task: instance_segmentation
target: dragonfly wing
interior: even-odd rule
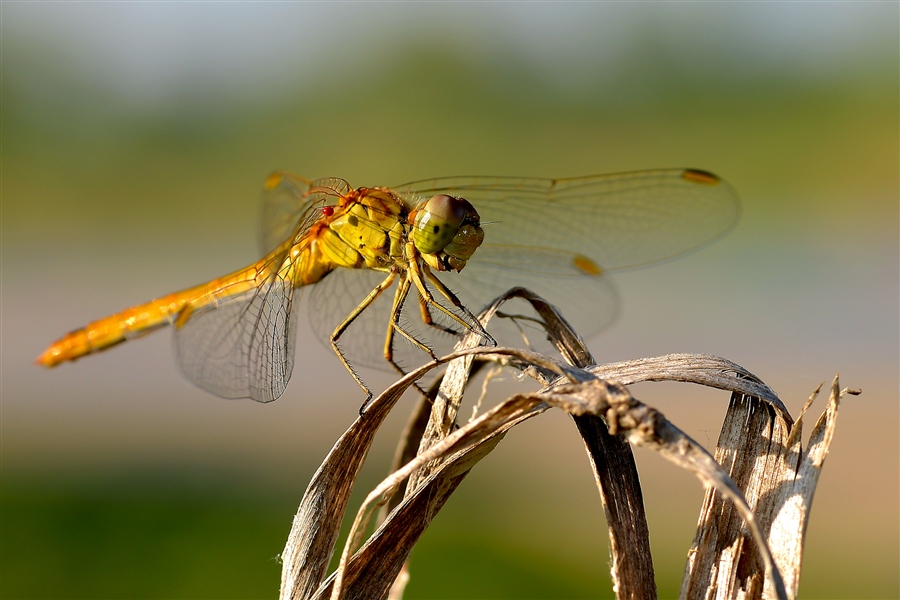
[[[553,304],[580,335],[587,338],[606,328],[615,320],[618,310],[618,296],[611,279],[600,273],[589,273],[578,267],[575,255],[564,251],[501,245],[486,245],[478,249],[463,271],[457,274],[446,274],[441,277],[457,294],[466,306],[477,313],[495,298],[510,289],[519,286],[529,289]],[[513,300],[500,307],[500,313],[488,324],[488,330],[501,345],[522,346],[524,336],[530,344],[546,336],[542,329],[527,318],[536,314],[523,300]],[[508,319],[503,315],[524,315],[526,319]]]
[[[520,285],[536,292],[558,307],[581,335],[589,337],[613,322],[617,311],[617,295],[605,272],[639,267],[674,258],[710,243],[734,226],[740,214],[740,201],[731,186],[710,173],[687,169],[669,169],[556,180],[533,178],[482,177],[443,178],[410,183],[396,189],[412,204],[439,193],[465,197],[477,208],[486,237],[461,273],[444,279],[474,311],[507,288]]]
[[[732,228],[740,215],[740,202],[733,188],[713,174],[689,169],[666,169],[558,180],[529,178],[483,177],[446,178],[410,183],[397,189],[401,193],[422,198],[438,193],[446,193],[467,198],[478,210],[485,232],[484,245],[474,254],[473,263],[488,245],[525,247],[567,252],[567,257],[584,257],[603,271],[640,267],[676,257],[708,244]],[[520,259],[511,253],[507,268],[528,271],[530,258],[523,252]]]
[[[292,317],[293,288],[290,282],[277,276],[259,287],[209,304],[193,313],[184,325],[176,329],[175,340],[177,359],[186,377],[199,386],[221,397],[230,398],[248,397],[260,402],[270,402],[281,396],[290,378],[294,363],[295,321]]]
[[[336,178],[323,179],[311,181],[285,171],[277,171],[268,177],[264,185],[262,199],[260,241],[263,255],[266,255],[282,244],[290,236],[301,234],[320,216],[319,212],[309,210],[336,203],[339,197],[348,193],[351,188],[346,181]]]

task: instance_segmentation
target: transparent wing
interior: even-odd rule
[[[668,169],[555,180],[531,178],[477,177],[442,178],[411,183],[396,189],[404,195],[423,198],[440,192],[465,197],[477,208],[485,229],[485,245],[549,249],[587,257],[606,271],[638,267],[673,258],[705,245],[719,237],[734,226],[740,214],[740,202],[733,188],[713,174],[691,169]],[[513,261],[508,267],[529,271],[528,261]]]
[[[513,287],[522,286],[538,294],[559,309],[578,334],[586,338],[593,336],[612,324],[618,313],[618,295],[610,277],[587,274],[574,266],[573,255],[563,251],[518,248],[514,251],[504,246],[481,246],[467,265],[461,273],[441,274],[443,281],[455,291],[464,304],[477,313],[495,298]],[[524,340],[533,346],[545,337],[543,330],[528,321],[528,317],[537,317],[529,305],[520,299],[501,306],[501,314],[488,325],[488,330],[501,345],[522,346]],[[510,268],[510,264],[527,263],[528,268]],[[525,319],[511,320],[503,315],[522,315]]]
[[[461,273],[441,276],[476,313],[489,300],[515,284],[531,289],[555,304],[583,337],[594,335],[615,318],[617,303],[615,291],[604,276],[605,272],[643,266],[673,258],[710,243],[733,227],[740,214],[740,201],[732,188],[713,174],[689,169],[672,169],[555,180],[531,178],[477,177],[444,178],[415,182],[396,188],[411,204],[440,192],[467,198],[479,212],[486,239]]]
[[[290,248],[298,251],[293,256],[293,262],[308,260],[307,253],[302,250],[308,230],[322,216],[321,207],[335,203],[351,189],[342,179],[307,180],[286,172],[275,172],[266,180],[263,193],[261,242],[265,256],[256,266],[210,283],[208,293],[175,333],[176,356],[185,375],[197,385],[217,395],[228,398],[249,397],[261,402],[268,402],[281,397],[293,371],[296,318],[292,317],[294,288],[291,277],[295,264],[285,264]]]
[[[278,171],[267,177],[262,196],[260,241],[263,255],[267,255],[282,244],[290,236],[301,234],[319,217],[319,213],[309,209],[335,203],[340,197],[347,194],[351,189],[348,183],[342,179],[332,178],[310,181],[288,172]]]
[[[270,402],[281,396],[291,376],[294,362],[295,320],[292,316],[293,285],[276,274],[260,286],[236,295],[219,298],[194,312],[185,324],[175,330],[176,356],[185,376],[197,385],[217,395],[227,398],[239,398],[248,397],[260,402]]]

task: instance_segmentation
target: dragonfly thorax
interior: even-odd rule
[[[331,209],[327,213],[323,210],[322,217],[308,237],[314,239],[322,262],[327,264],[329,270],[335,267],[386,270],[403,257],[402,247],[405,235],[406,208],[388,192],[375,188],[360,188],[343,198],[339,205],[325,207]],[[315,281],[303,281],[310,284]]]
[[[413,242],[427,264],[439,271],[462,270],[468,260],[483,241],[484,233],[480,226],[480,218],[474,206],[466,200],[443,194],[432,196],[415,214],[412,236]]]

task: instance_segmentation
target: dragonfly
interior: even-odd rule
[[[56,340],[35,362],[49,368],[114,346],[167,326],[173,326],[177,361],[189,381],[218,396],[269,402],[281,397],[293,372],[298,300],[308,290],[308,312],[315,335],[327,343],[369,400],[373,395],[353,365],[387,365],[403,374],[406,357],[421,353],[434,359],[437,346],[474,331],[485,345],[493,345],[503,326],[485,330],[474,312],[513,286],[526,287],[551,301],[583,337],[590,337],[613,322],[619,303],[607,273],[659,263],[704,246],[731,229],[739,218],[740,202],[733,188],[717,176],[699,169],[662,169],[563,179],[499,177],[449,177],[424,180],[393,187],[354,187],[340,178],[309,180],[287,172],[275,172],[264,182],[261,237],[263,257],[254,264],[208,282],[143,303],[91,323]],[[507,319],[513,331],[522,329],[517,319]],[[341,340],[352,333],[350,345]]]

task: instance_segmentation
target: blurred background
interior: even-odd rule
[[[625,4],[4,3],[2,9],[2,511],[0,593],[4,598],[266,598],[278,594],[281,552],[296,506],[317,465],[356,414],[363,397],[334,356],[301,324],[293,381],[279,402],[225,401],[198,390],[178,374],[168,331],[47,372],[31,363],[60,334],[125,307],[223,274],[257,260],[258,195],[263,181],[277,167],[309,177],[341,176],[354,185],[391,185],[434,176],[479,174],[563,177],[659,167],[697,167],[727,179],[741,194],[745,209],[738,228],[713,246],[662,266],[616,274],[622,316],[590,345],[601,363],[682,351],[719,354],[744,366],[772,385],[795,415],[815,386],[840,372],[842,385],[864,390],[843,404],[810,521],[800,593],[807,598],[898,597],[898,359],[898,163],[898,5],[894,3]],[[587,460],[571,421],[549,413],[518,428],[472,474],[427,531],[412,557],[408,598],[542,598],[611,597],[605,524]],[[638,450],[661,596],[676,596],[704,491],[699,482],[652,454]],[[644,384],[632,391],[713,449],[729,396],[692,386]],[[414,397],[397,407],[367,462],[355,502],[384,475]],[[361,374],[376,391],[393,381],[389,374],[363,369]],[[488,403],[530,384],[509,382],[492,389]]]

